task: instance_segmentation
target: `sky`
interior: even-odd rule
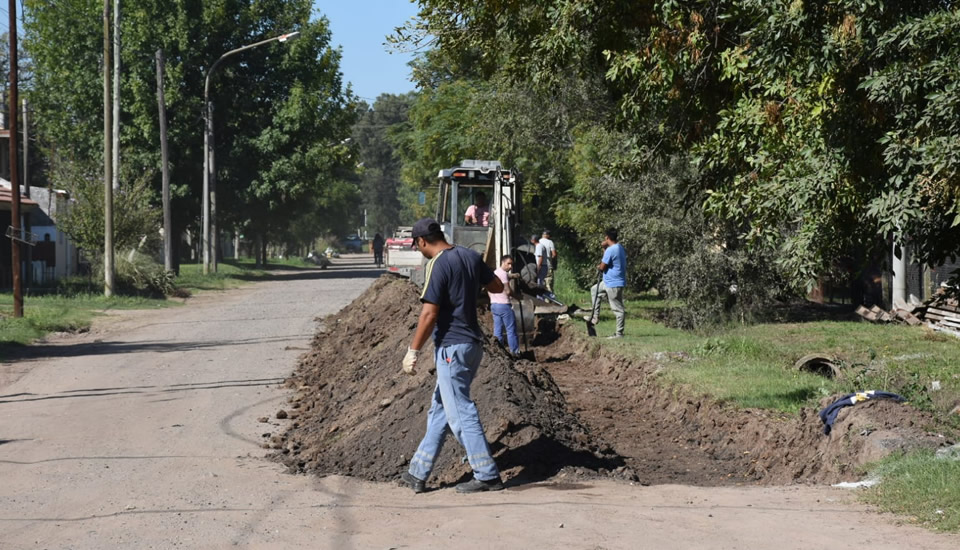
[[[409,79],[410,71],[407,65],[413,55],[400,53],[388,53],[384,44],[386,35],[392,34],[394,28],[402,25],[417,13],[417,4],[406,0],[315,0],[313,7],[329,19],[332,33],[332,44],[342,46],[341,68],[345,81],[351,82],[354,93],[369,103],[373,103],[377,96],[383,93],[402,94],[414,89],[414,85]]]

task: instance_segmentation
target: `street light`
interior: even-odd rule
[[[202,213],[203,274],[209,274],[212,255],[213,268],[216,272],[216,257],[215,224],[213,220],[216,214],[215,203],[215,194],[216,182],[214,148],[213,105],[209,98],[210,79],[215,70],[224,59],[239,52],[247,50],[275,41],[284,42],[300,34],[299,30],[251,44],[229,51],[218,58],[208,70],[205,78],[204,95],[204,167]],[[211,234],[215,238],[211,242]]]

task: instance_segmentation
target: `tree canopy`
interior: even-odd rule
[[[121,157],[126,182],[146,172],[159,190],[159,139],[154,52],[162,48],[166,58],[165,90],[168,113],[171,178],[175,199],[175,225],[181,230],[198,223],[202,179],[203,89],[207,69],[226,51],[295,30],[301,35],[284,43],[271,43],[227,58],[211,79],[211,99],[214,103],[215,145],[218,175],[218,215],[220,226],[269,236],[290,235],[293,221],[312,220],[314,237],[324,232],[349,227],[358,217],[353,151],[346,140],[357,115],[357,102],[342,80],[339,51],[332,47],[328,21],[314,15],[310,0],[274,1],[238,0],[203,2],[143,0],[123,7],[121,23]],[[26,47],[33,61],[34,85],[31,96],[36,114],[34,118],[50,162],[88,162],[102,155],[102,12],[98,3],[88,0],[66,0],[55,3],[27,0],[25,4]]]
[[[678,200],[707,216],[718,245],[730,250],[745,246],[767,255],[792,287],[808,286],[846,257],[866,258],[892,241],[913,243],[921,260],[937,263],[960,251],[957,163],[958,8],[951,3],[932,0],[904,3],[879,0],[648,0],[546,0],[495,2],[484,0],[421,0],[418,19],[399,30],[394,39],[432,48],[428,59],[443,69],[420,70],[422,82],[454,77],[500,83],[503,89],[528,89],[542,103],[572,81],[599,83],[589,89],[594,102],[613,105],[606,117],[592,117],[592,122],[622,136],[621,152],[594,168],[615,178],[632,173],[623,186],[646,186],[643,175],[668,158],[686,158],[694,170]],[[558,185],[554,206],[562,222],[583,235],[590,223],[561,198],[584,196],[574,166]]]

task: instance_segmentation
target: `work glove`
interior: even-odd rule
[[[415,367],[418,360],[419,350],[408,348],[407,352],[403,360],[402,365],[402,369],[404,373],[411,375],[415,375]]]

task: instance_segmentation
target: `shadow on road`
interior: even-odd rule
[[[253,346],[263,344],[289,342],[300,342],[311,335],[290,335],[292,336],[252,338],[195,342],[169,341],[114,342],[106,341],[98,341],[64,345],[54,344],[38,344],[18,349],[15,357],[8,356],[7,360],[22,359],[90,356],[148,352],[159,353],[182,352],[229,346]],[[208,322],[225,322],[222,320],[212,320]],[[288,346],[289,350],[302,348]],[[183,321],[184,325],[195,321]]]
[[[266,379],[232,380],[201,383],[190,383],[165,386],[138,386],[95,389],[87,389],[69,390],[55,394],[46,395],[40,394],[19,394],[23,397],[16,399],[0,399],[0,404],[9,404],[39,401],[80,398],[85,397],[100,397],[127,394],[160,394],[164,393],[232,388],[278,385],[284,382],[285,378],[268,378]]]

